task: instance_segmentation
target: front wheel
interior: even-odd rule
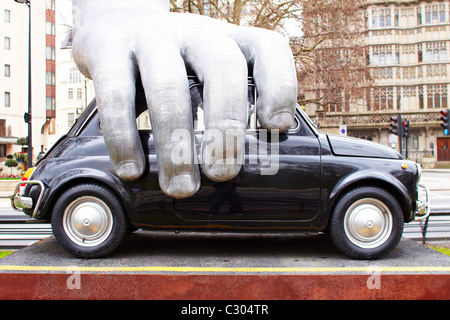
[[[52,225],[54,236],[64,249],[73,254],[79,257],[88,258],[96,258],[104,256],[110,253],[117,248],[122,241],[127,231],[128,226],[126,217],[120,201],[111,191],[104,187],[93,184],[82,184],[73,187],[64,192],[57,201],[54,208],[52,216]]]
[[[401,207],[396,199],[389,193],[383,189],[375,187],[362,187],[352,190],[343,196],[338,202],[334,209],[330,222],[331,226],[330,231],[332,239],[337,248],[350,257],[357,259],[376,259],[381,257],[392,251],[398,243],[402,237],[404,220]]]

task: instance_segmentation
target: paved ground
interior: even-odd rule
[[[361,273],[365,274],[372,269],[387,273],[437,273],[450,274],[450,257],[435,251],[419,243],[404,238],[392,253],[382,259],[373,261],[358,261],[349,259],[343,255],[334,247],[329,236],[323,235],[287,235],[215,234],[148,232],[139,231],[128,236],[118,250],[106,258],[90,260],[74,258],[60,247],[53,237],[16,252],[0,260],[0,273],[11,272],[65,272],[70,267],[78,268],[83,272],[104,273],[209,274],[238,274],[242,273],[271,274],[348,274]]]

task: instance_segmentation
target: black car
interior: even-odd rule
[[[428,189],[419,184],[421,172],[420,165],[406,160],[395,150],[364,140],[320,133],[302,109],[298,106],[292,128],[279,136],[276,174],[262,174],[271,167],[270,161],[252,158],[248,153],[250,147],[267,142],[266,135],[258,128],[254,108],[256,89],[249,83],[249,128],[246,136],[247,150],[246,161],[237,177],[228,182],[216,183],[202,175],[202,188],[193,196],[186,199],[173,199],[159,189],[156,153],[151,130],[140,130],[140,135],[147,158],[147,173],[137,181],[129,182],[119,179],[113,172],[99,121],[95,99],[87,108],[68,133],[59,140],[36,165],[25,187],[17,188],[12,198],[12,206],[36,219],[51,220],[54,236],[65,249],[79,257],[102,257],[117,248],[127,233],[140,228],[145,229],[257,232],[327,232],[340,250],[352,258],[363,259],[375,259],[387,254],[395,247],[402,236],[403,224],[424,218],[429,214]],[[202,87],[194,78],[190,78],[192,102],[196,123],[201,123]],[[147,107],[137,99],[137,116],[143,114]],[[268,141],[267,148],[269,157],[272,142]],[[197,137],[201,139],[201,127]]]

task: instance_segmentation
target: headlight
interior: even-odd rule
[[[418,163],[416,163],[417,170],[418,176],[417,184],[418,183],[419,183],[421,179],[422,171],[421,165]]]

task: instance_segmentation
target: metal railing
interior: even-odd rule
[[[450,210],[442,211],[432,210],[430,215],[425,219],[421,221],[405,224],[404,231],[404,236],[411,239],[416,240],[421,240],[424,244],[428,241],[435,240],[450,240]]]
[[[16,219],[18,220],[6,220],[0,221],[0,249],[20,249],[29,246],[50,236],[53,234],[51,226],[49,223],[41,223],[30,220]]]

